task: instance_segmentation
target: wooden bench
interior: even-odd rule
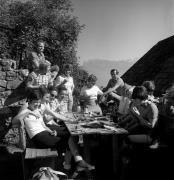
[[[49,148],[43,149],[39,149],[34,147],[34,146],[31,142],[26,132],[25,127],[23,120],[24,119],[18,119],[14,124],[12,119],[12,127],[10,128],[14,128],[18,130],[19,141],[18,142],[16,145],[5,144],[1,144],[1,146],[7,150],[8,152],[9,153],[13,155],[18,155],[21,162],[23,174],[23,179],[25,180],[26,178],[26,173],[25,160],[30,159],[36,159],[51,158],[58,157],[58,155],[57,150]]]

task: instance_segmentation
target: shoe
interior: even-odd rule
[[[83,160],[81,160],[77,162],[77,164],[76,168],[78,172],[81,171],[90,170],[88,171],[93,170],[95,169],[95,167],[89,164]]]
[[[71,164],[67,164],[66,162],[63,162],[63,166],[65,170],[70,170],[71,168]]]
[[[167,145],[160,142],[161,141],[155,140],[157,141],[154,141],[152,145],[149,146],[151,150],[152,149],[164,148],[169,147]]]
[[[157,149],[159,146],[159,142],[160,141],[156,140],[152,143],[153,144],[149,146],[151,150],[152,149]]]

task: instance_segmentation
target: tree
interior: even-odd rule
[[[6,54],[17,61],[20,67],[22,61],[27,53],[31,48],[36,39],[42,39],[46,41],[46,47],[45,54],[47,59],[53,64],[57,64],[60,68],[60,71],[65,63],[69,63],[73,65],[73,74],[77,80],[78,79],[79,63],[76,55],[76,51],[79,33],[81,32],[85,25],[80,25],[79,21],[77,17],[72,16],[72,10],[73,12],[72,4],[70,0],[30,0],[26,1],[6,0],[0,0],[0,10],[2,10],[0,16],[0,23],[7,27],[11,29],[11,33],[6,33],[0,41],[0,53]],[[3,46],[2,44],[3,40],[5,42]]]

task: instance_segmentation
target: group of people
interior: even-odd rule
[[[158,119],[158,102],[159,102],[158,98],[155,98],[153,94],[155,90],[155,86],[153,81],[145,81],[139,86],[133,86],[126,83],[123,80],[119,75],[119,73],[117,69],[113,69],[109,72],[111,73],[111,78],[108,83],[106,87],[102,90],[104,91],[103,96],[108,96],[112,99],[118,102],[118,106],[116,114],[116,120],[115,120],[118,124],[120,126],[128,130],[129,133],[128,138],[131,143],[139,143],[152,144],[154,140],[152,133],[153,129],[157,123]]]
[[[28,93],[27,102],[21,108],[17,116],[13,120],[14,124],[17,119],[23,118],[27,133],[32,142],[39,148],[56,148],[59,150],[64,150],[73,157],[77,165],[77,170],[92,170],[94,167],[85,162],[79,153],[76,139],[72,138],[64,124],[61,122],[68,120],[64,115],[66,113],[72,111],[74,103],[73,91],[75,87],[71,73],[73,67],[69,64],[64,65],[64,74],[59,75],[59,68],[57,65],[51,66],[50,62],[46,60],[43,52],[45,44],[43,41],[37,41],[35,50],[31,52],[28,58],[29,66],[28,64],[29,74],[26,83],[26,88]],[[129,132],[128,138],[131,143],[143,143],[152,144],[153,140],[152,131],[156,124],[158,119],[158,110],[157,106],[158,100],[153,95],[155,88],[153,81],[146,81],[140,86],[127,85],[120,76],[117,69],[110,70],[111,78],[105,88],[101,89],[96,85],[97,77],[93,74],[89,76],[85,84],[82,88],[78,100],[83,112],[87,113],[104,114],[104,108],[108,108],[110,102],[115,102],[118,106],[116,113],[115,111],[116,121],[119,126],[128,130]],[[67,162],[65,161],[64,165],[69,169],[70,165],[70,161],[67,157]]]
[[[56,148],[60,153],[65,152],[65,161],[63,165],[67,169],[71,169],[71,157],[73,157],[76,164],[77,171],[90,170],[94,169],[94,166],[92,166],[83,160],[82,156],[79,154],[78,139],[71,137],[71,136],[63,122],[69,120],[63,115],[66,113],[72,111],[73,103],[73,96],[74,84],[73,79],[71,75],[72,67],[69,63],[64,66],[64,74],[60,75],[58,66],[51,66],[51,63],[45,59],[45,57],[43,53],[45,45],[43,41],[39,41],[36,43],[36,47],[34,51],[30,53],[28,58],[29,62],[29,73],[28,77],[26,81],[27,99],[25,104],[21,107],[17,115],[14,117],[13,122],[14,124],[20,119],[24,121],[26,131],[30,139],[34,145],[38,148]]]
[[[119,75],[119,71],[116,69],[111,69],[110,74],[111,74],[111,78],[105,88],[104,87],[101,91],[96,84],[97,78],[93,75],[89,76],[85,87],[83,87],[81,93],[81,97],[82,105],[86,105],[90,111],[96,111],[102,114],[105,109],[109,108],[110,101],[111,102],[117,102],[116,105],[113,103],[115,107],[117,106],[116,113],[114,110],[115,117],[114,121],[121,127],[127,129],[129,133],[128,138],[133,143],[139,143],[152,144],[154,140],[153,133],[153,129],[157,124],[159,111],[158,110],[158,102],[159,102],[158,98],[155,98],[153,94],[155,90],[155,86],[153,81],[145,81],[139,86],[133,86],[126,83],[123,80]]]

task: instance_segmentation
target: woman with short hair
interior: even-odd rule
[[[148,100],[154,102],[155,103],[159,103],[159,99],[154,97],[155,85],[153,81],[145,81],[142,83],[142,87],[143,85],[146,89],[148,94]]]
[[[102,95],[103,93],[96,84],[97,78],[95,75],[91,74],[88,78],[87,81],[86,86],[82,87],[80,94],[80,100],[84,107],[85,108],[87,108],[89,112],[95,112],[101,114],[102,114],[101,108],[100,107],[98,103],[98,95]]]
[[[129,124],[128,126],[129,132],[130,130],[130,134],[128,137],[129,141],[133,143],[140,143],[151,144],[153,140],[152,137],[152,132],[158,120],[158,109],[154,102],[148,101],[148,94],[146,88],[143,86],[138,86],[134,88],[132,95],[132,102],[130,106],[130,114],[131,114],[133,118],[132,122],[130,122],[131,126]],[[134,123],[132,123],[133,121],[134,119]]]

